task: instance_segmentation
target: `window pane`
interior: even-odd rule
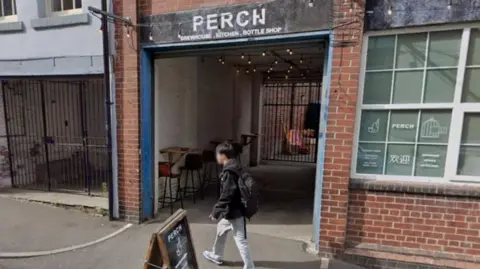
[[[444,171],[446,158],[447,146],[427,145],[419,145],[417,149],[416,165],[415,172],[415,176],[436,177],[444,177]]]
[[[425,87],[424,102],[427,103],[453,102],[456,81],[457,69],[446,69],[444,70],[435,70],[427,71],[426,83]]]
[[[414,145],[393,145],[388,145],[387,154],[386,174],[391,175],[411,175],[412,173],[413,165]]]
[[[418,111],[392,111],[390,118],[390,124],[389,137],[388,141],[405,142],[416,142],[416,135],[418,115]]]
[[[468,51],[467,61],[467,65],[480,65],[480,33],[479,29],[472,29],[471,31],[469,48]]]
[[[83,0],[75,0],[75,8],[77,8],[77,9],[82,7],[82,3],[81,5],[82,1]]]
[[[74,8],[74,0],[63,0],[63,10],[70,10]]]
[[[385,147],[384,143],[377,144],[365,143],[359,143],[357,158],[357,162],[356,171],[357,173],[368,174],[383,174],[384,154]]]
[[[385,36],[381,37],[370,37],[368,42],[367,63],[367,70],[392,69],[393,67],[393,62],[395,42],[395,36]]]
[[[421,33],[419,34],[399,35],[397,43],[396,68],[419,68],[424,67],[425,59],[425,54],[427,33]]]
[[[388,111],[362,111],[361,119],[360,134],[359,141],[373,141],[384,142],[386,139],[386,134],[388,115]]]
[[[462,36],[462,30],[458,31],[432,32],[430,34],[430,41],[428,57],[427,65],[430,67],[438,67],[453,66],[457,66],[459,57],[461,34]]]
[[[395,76],[393,103],[420,103],[421,99],[423,79],[423,71],[395,71]]]
[[[480,114],[476,113],[465,113],[462,131],[462,136],[461,143],[464,144],[468,143],[469,144],[480,144]]]
[[[450,127],[451,115],[451,111],[422,111],[421,114],[420,129],[419,138],[419,142],[428,143],[448,143],[448,136]]]
[[[4,16],[10,16],[15,14],[14,11],[14,7],[12,5],[12,1],[10,0],[5,0],[7,1],[3,1],[4,7]]]
[[[459,159],[457,173],[459,175],[476,176],[480,176],[480,146],[461,146],[460,149]]]
[[[390,104],[390,96],[392,80],[392,72],[367,72],[365,75],[365,83],[363,99],[363,104]]]
[[[480,102],[480,69],[476,68],[467,68],[465,71],[464,87],[462,93],[462,102]]]
[[[56,12],[61,11],[62,11],[62,0],[52,0],[52,11]]]

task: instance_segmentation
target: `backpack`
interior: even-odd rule
[[[259,208],[259,195],[258,186],[255,181],[252,177],[248,172],[241,172],[241,174],[236,171],[230,171],[238,175],[237,183],[241,194],[242,203],[244,206],[245,211],[244,212],[246,218],[249,219],[257,213]]]

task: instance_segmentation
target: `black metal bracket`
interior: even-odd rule
[[[91,12],[97,14],[99,14],[108,18],[110,18],[114,20],[122,22],[128,26],[133,27],[134,25],[130,19],[119,16],[109,12],[107,12],[91,6],[89,6],[88,9]]]

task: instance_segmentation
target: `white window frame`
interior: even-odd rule
[[[2,7],[1,11],[2,10],[4,13],[4,2],[9,1],[11,1],[12,7],[14,8],[14,12],[15,14],[7,16],[2,16],[2,14],[0,14],[0,23],[4,22],[8,22],[17,21],[17,11],[16,2],[13,0],[0,0],[0,4]]]
[[[82,3],[82,8],[72,9],[65,10],[59,11],[53,11],[53,9],[52,4],[53,4],[52,0],[45,0],[45,2],[46,12],[47,16],[62,16],[76,14],[82,13],[83,4],[83,0]],[[75,4],[75,0],[62,0],[62,4],[63,6],[63,1],[72,1],[74,5]]]
[[[358,179],[384,180],[422,182],[445,183],[480,183],[480,176],[467,176],[457,175],[457,169],[459,157],[464,114],[470,112],[480,113],[480,103],[462,103],[461,101],[470,37],[471,28],[476,28],[480,29],[480,23],[473,24],[460,24],[425,27],[399,29],[370,32],[364,34],[361,58],[361,67],[359,79],[359,88],[357,100],[354,135],[352,150],[351,169],[351,178]],[[379,105],[377,104],[363,104],[363,98],[366,69],[366,65],[369,37],[419,33],[444,31],[453,30],[463,30],[460,47],[459,61],[457,67],[457,76],[453,103],[393,104]],[[445,164],[444,177],[404,176],[390,175],[364,174],[356,172],[361,119],[361,112],[364,110],[378,110],[382,111],[401,110],[422,110],[424,109],[450,109],[452,112]],[[480,66],[468,66],[471,67],[480,67]],[[426,47],[428,51],[428,43]]]

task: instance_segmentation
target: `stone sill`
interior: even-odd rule
[[[87,13],[83,13],[81,14],[77,14],[61,16],[58,16],[39,18],[31,20],[31,25],[33,29],[40,30],[61,27],[66,27],[86,24],[90,24],[90,15]]]
[[[405,193],[414,194],[424,194],[438,196],[450,196],[459,197],[480,198],[480,185],[459,185],[444,183],[411,182],[399,181],[378,180],[356,179],[351,179],[350,185],[350,189],[356,189],[383,192]]]
[[[22,21],[16,21],[14,22],[0,22],[0,33],[8,33],[17,32],[21,32],[24,30],[23,23]]]
[[[480,256],[474,256],[470,255],[449,253],[400,247],[387,246],[366,243],[364,244],[360,244],[355,247],[346,249],[344,254],[361,256],[379,259],[390,260],[405,262],[433,265],[440,268],[444,267],[461,268],[480,268]]]

